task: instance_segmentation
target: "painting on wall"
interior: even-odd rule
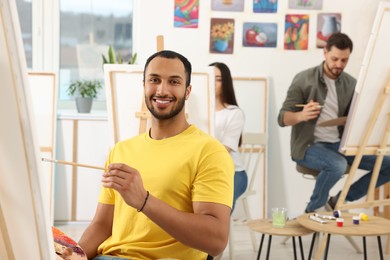
[[[243,46],[248,47],[276,47],[277,43],[277,23],[253,23],[249,22],[243,24]]]
[[[278,4],[278,0],[253,0],[253,12],[256,13],[276,13],[277,11]]]
[[[298,9],[315,10],[321,10],[323,5],[323,0],[289,0],[289,8],[292,9]]]
[[[234,24],[234,19],[213,18],[211,19],[210,34],[210,53],[217,53],[232,54],[234,46],[234,31],[235,27]]]
[[[317,25],[316,44],[317,48],[321,48],[325,47],[327,41],[330,36],[335,33],[340,32],[341,32],[341,14],[339,13],[319,13],[318,16]]]
[[[308,41],[309,15],[305,15],[301,14],[294,15],[288,14],[290,15],[286,15],[285,23],[284,40],[284,49],[291,50],[308,50]]]
[[[174,27],[185,28],[198,28],[199,8],[199,0],[174,0]]]
[[[211,10],[214,11],[222,11],[239,12],[243,12],[244,8],[244,4],[245,0],[211,0]]]

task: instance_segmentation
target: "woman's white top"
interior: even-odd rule
[[[215,137],[224,145],[231,149],[230,153],[234,162],[235,166],[235,171],[240,171],[245,170],[238,148],[239,139],[242,133],[245,121],[245,116],[243,111],[238,107],[234,105],[230,105],[220,111],[216,111],[215,126]]]

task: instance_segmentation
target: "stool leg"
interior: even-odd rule
[[[304,260],[304,254],[302,242],[302,237],[300,236],[298,237],[299,241],[300,248],[301,254],[301,259]]]
[[[314,231],[312,238],[311,244],[310,247],[308,260],[309,260],[311,259],[314,245],[317,233],[315,232]]]
[[[297,260],[296,245],[295,241],[295,237],[293,235],[292,237],[293,245],[294,259],[295,260]]]
[[[366,238],[367,237],[363,236],[363,247],[364,255],[364,259],[367,260],[367,256],[366,245]]]
[[[259,260],[261,255],[262,247],[265,235],[266,234],[262,234],[260,243],[257,257],[257,260]]]
[[[269,260],[270,251],[272,240],[272,235],[269,235],[268,245],[267,252],[266,260]]]
[[[348,241],[354,248],[358,254],[361,254],[362,253],[360,248],[359,247],[355,242],[351,236],[345,236],[345,237]]]
[[[377,238],[378,242],[378,246],[380,257],[381,260],[383,260],[383,253],[381,241],[381,237],[379,235]]]
[[[326,245],[325,254],[324,259],[327,259],[328,255],[330,240],[331,234],[328,234]]]

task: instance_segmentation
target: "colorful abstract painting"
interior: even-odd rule
[[[175,0],[174,9],[174,27],[187,28],[198,28],[199,10],[199,0]]]
[[[244,10],[244,0],[211,0],[211,10],[216,11],[222,11],[239,12],[243,12]]]
[[[286,15],[285,23],[284,40],[284,49],[291,50],[308,50],[308,40],[309,34],[308,36],[309,22],[309,15],[305,15],[301,14],[294,15]]]
[[[292,9],[298,9],[315,10],[321,10],[323,5],[323,0],[289,0],[289,8]]]
[[[318,16],[317,25],[316,44],[317,48],[321,48],[325,47],[329,37],[333,34],[341,31],[341,14],[339,13],[319,13]]]
[[[278,4],[278,0],[253,0],[253,12],[256,13],[276,13],[277,11]]]
[[[277,45],[277,23],[248,23],[243,23],[243,47],[271,47],[275,48]]]
[[[210,53],[215,53],[232,54],[234,46],[234,32],[235,28],[234,23],[234,19],[211,18],[210,35]]]

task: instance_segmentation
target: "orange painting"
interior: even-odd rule
[[[291,50],[308,50],[308,41],[309,15],[304,15],[298,14],[300,15],[286,15],[285,29],[284,36],[284,49]]]

